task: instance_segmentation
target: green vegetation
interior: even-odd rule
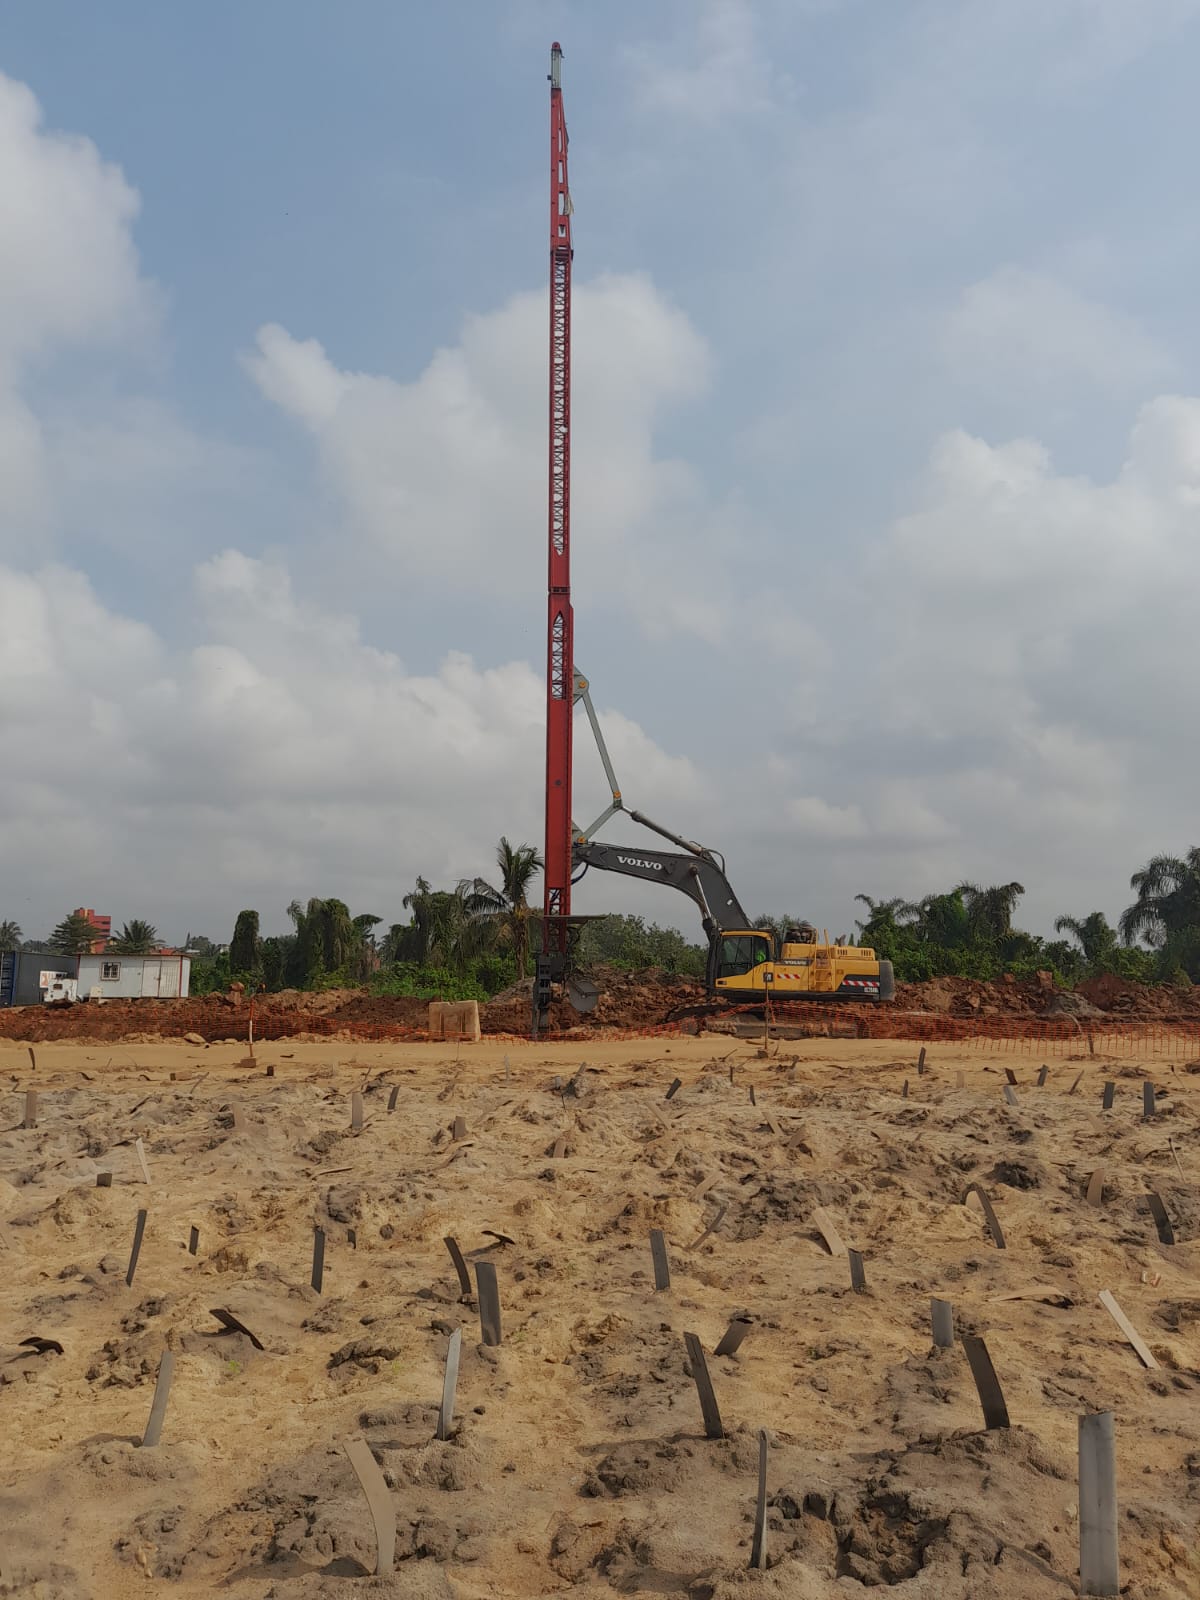
[[[636,970],[653,966],[674,973],[701,978],[705,975],[707,948],[690,942],[677,929],[647,923],[641,916],[609,915],[584,924],[577,946],[579,962],[585,967],[598,963],[608,964],[623,970]]]
[[[139,919],[133,919],[126,922],[118,934],[112,938],[108,948],[117,954],[133,956],[147,954],[160,947],[161,941],[157,929],[149,922]]]
[[[90,953],[93,944],[98,938],[97,930],[87,917],[73,912],[55,927],[48,942],[51,950],[61,955],[78,955]]]
[[[189,935],[185,947],[194,952],[190,988],[197,995],[225,989],[236,979],[252,990],[315,989],[364,984],[374,994],[422,998],[487,999],[528,973],[530,953],[540,940],[540,918],[530,901],[534,881],[543,864],[535,847],[499,840],[496,881],[464,879],[453,889],[436,889],[422,876],[402,899],[410,920],[386,927],[375,913],[354,914],[339,898],[295,899],[288,908],[294,931],[261,938],[257,911],[240,912],[227,952],[205,937]],[[1053,940],[1029,934],[1013,924],[1024,888],[1017,882],[986,886],[965,882],[915,901],[855,896],[866,909],[856,936],[892,962],[900,982],[955,975],[987,980],[1048,970],[1061,985],[1108,973],[1133,981],[1184,984],[1200,981],[1200,846],[1182,856],[1156,855],[1129,880],[1136,897],[1113,928],[1102,911],[1058,917]],[[646,922],[642,916],[609,915],[586,922],[573,936],[575,958],[582,967],[606,964],[629,972],[650,967],[703,978],[706,949],[674,928]],[[0,950],[48,949],[61,954],[87,953],[97,935],[88,920],[73,913],[57,925],[49,941],[24,941],[15,921],[0,921]],[[152,924],[133,918],[112,941],[113,952],[134,955],[156,948],[159,936]],[[763,916],[753,924],[782,935],[800,916]]]
[[[858,925],[859,941],[873,946],[881,957],[892,960],[898,981],[920,981],[940,976],[960,976],[992,981],[1006,974],[1025,978],[1040,970],[1050,971],[1060,984],[1069,985],[1107,972],[1145,983],[1162,976],[1156,954],[1144,949],[1122,947],[1103,913],[1095,911],[1082,919],[1068,916],[1057,918],[1055,932],[1068,933],[1072,939],[1047,940],[1015,928],[1013,919],[1023,886],[1015,883],[986,887],[965,883],[914,902],[901,899],[877,900],[862,893],[855,898],[867,907],[867,915]]]

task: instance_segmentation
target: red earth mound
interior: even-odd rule
[[[1086,981],[1074,991],[1057,990],[1048,973],[1027,979],[1005,978],[993,983],[952,977],[899,985],[891,1006],[780,1007],[779,1018],[810,1013],[851,1023],[866,1036],[896,1036],[941,1019],[978,1019],[981,1030],[992,1032],[1007,1018],[1024,1022],[1073,1018],[1082,1025],[1090,1019],[1195,1024],[1200,1021],[1200,989],[1147,988],[1110,976]],[[108,1041],[197,1036],[205,1041],[247,1039],[251,1007],[242,997],[211,995],[183,1000],[152,999],[90,1003],[62,1009],[39,1006],[0,1010],[0,1037],[32,1042],[60,1039]],[[359,988],[311,993],[292,991],[258,997],[254,1003],[255,1036],[262,1039],[309,1037],[369,1038],[422,1033],[427,1021],[427,1000],[374,996]],[[714,1015],[699,981],[653,969],[629,973],[601,967],[590,974],[600,989],[595,1009],[585,1017],[564,1002],[552,1007],[549,1031],[583,1037],[653,1028]],[[479,1007],[484,1034],[528,1034],[531,979]]]

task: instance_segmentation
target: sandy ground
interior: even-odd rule
[[[0,1438],[0,1594],[72,1600],[145,1595],[519,1597],[551,1593],[844,1597],[886,1583],[919,1600],[1068,1595],[1077,1584],[1076,1429],[1081,1412],[1115,1410],[1124,1595],[1192,1600],[1200,1593],[1200,1080],[1179,1063],[1146,1069],[1162,1094],[1154,1122],[1142,1124],[1142,1067],[1057,1059],[1038,1089],[1037,1061],[933,1046],[921,1077],[914,1045],[808,1040],[762,1060],[755,1046],[702,1038],[587,1045],[462,1046],[272,1043],[252,1071],[236,1065],[245,1047],[78,1045],[0,1046]],[[962,1348],[932,1349],[930,1296],[953,1301],[958,1330],[985,1336],[1013,1424],[987,1433]],[[395,1576],[374,1580],[375,1533],[343,1443],[361,1434],[383,1468],[398,1519]],[[485,1348],[473,1303],[462,1303],[444,1235],[498,1268],[504,1342]],[[748,1571],[760,1428],[769,1429],[769,1571]],[[683,1333],[700,1335],[727,1436],[706,1440]],[[434,1441],[448,1339],[463,1327],[454,1436]],[[141,1449],[161,1354],[170,1346],[176,1367],[160,1445]],[[821,1206],[865,1262],[867,1292],[852,1293],[846,1256],[830,1254],[813,1218]],[[1096,1298],[1112,1291],[1161,1364],[1146,1371]],[[1008,1248],[997,1249],[964,1189],[976,1180],[990,1193]],[[672,1285],[654,1292],[650,1229],[666,1233]],[[1178,1242],[1161,1244],[1144,1198],[1151,1187],[1164,1199]],[[731,1317],[754,1318],[736,1356],[712,1355]],[[309,1287],[314,1223],[327,1231],[324,1293]],[[149,1217],[132,1288],[124,1282],[139,1206]],[[228,1307],[261,1341],[221,1332],[211,1308]],[[1099,1163],[1108,1172],[1101,1207],[1082,1193]],[[28,1086],[39,1089],[38,1127],[20,1129]],[[365,1083],[365,1126],[351,1131],[351,1092]],[[1018,1106],[1003,1100],[1004,1065],[1016,1066]],[[56,1339],[64,1352],[35,1354],[21,1339]],[[1113,1111],[1100,1110],[1105,1077],[1118,1084]],[[150,1171],[144,1183],[133,1142],[140,1136]]]

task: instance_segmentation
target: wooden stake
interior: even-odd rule
[[[502,1343],[501,1316],[496,1267],[492,1262],[479,1261],[475,1263],[477,1289],[481,1326],[482,1343],[487,1346],[498,1346]]]
[[[462,1328],[456,1328],[450,1338],[445,1367],[442,1396],[439,1413],[436,1437],[440,1442],[449,1439],[452,1424],[462,1340]]]
[[[1159,1365],[1152,1353],[1135,1329],[1108,1289],[1101,1291],[1098,1297],[1101,1304],[1110,1315],[1147,1369],[1157,1370]]]
[[[954,1339],[953,1303],[934,1297],[931,1301],[931,1314],[932,1334],[934,1345],[940,1348],[952,1348]]]
[[[650,1234],[650,1243],[654,1275],[655,1290],[660,1291],[670,1289],[670,1271],[664,1233],[659,1229],[651,1229]]]
[[[768,1435],[766,1429],[759,1429],[759,1442],[758,1485],[750,1567],[755,1570],[766,1570],[768,1565],[767,1552],[767,1481]]]
[[[702,1345],[696,1334],[685,1332],[684,1337],[689,1363],[699,1396],[704,1423],[706,1437],[717,1441],[725,1436]]]
[[[343,1445],[366,1499],[375,1530],[377,1549],[376,1576],[387,1576],[393,1572],[395,1551],[396,1521],[395,1504],[389,1492],[384,1478],[370,1448],[362,1436],[343,1441]]]
[[[137,1214],[134,1237],[125,1282],[131,1288],[139,1257],[148,1214],[147,1210],[141,1208]]]
[[[173,1374],[175,1358],[173,1352],[167,1348],[161,1357],[156,1381],[154,1397],[146,1429],[141,1441],[141,1448],[151,1448],[157,1446],[161,1436]]]

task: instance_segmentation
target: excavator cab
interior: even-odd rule
[[[710,944],[708,982],[710,990],[718,979],[738,977],[753,972],[757,968],[775,959],[773,938],[769,932],[759,930],[725,931],[713,938]]]

